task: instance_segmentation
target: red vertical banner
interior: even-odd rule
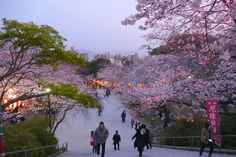
[[[218,100],[207,100],[206,103],[207,116],[208,120],[210,123],[212,127],[214,133],[214,137],[213,135],[215,142],[215,144],[220,145],[220,137],[219,139],[220,133],[220,126],[219,115],[218,104]]]

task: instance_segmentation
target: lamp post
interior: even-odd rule
[[[46,92],[49,93],[47,96],[48,96],[48,108],[49,122],[49,127],[50,133],[52,129],[51,116],[51,104],[50,93],[49,92],[52,90],[49,88],[48,89],[47,87]]]

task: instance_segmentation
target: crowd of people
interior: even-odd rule
[[[134,140],[134,148],[137,148],[139,155],[141,157],[145,146],[146,146],[147,149],[151,149],[152,147],[153,136],[148,129],[147,129],[145,124],[142,124],[138,121],[133,120],[135,119],[131,119],[131,128],[134,128],[136,133],[133,135],[132,140]],[[105,153],[105,149],[106,141],[109,135],[109,132],[107,128],[105,128],[104,122],[100,122],[99,125],[99,126],[95,131],[91,131],[91,139],[90,144],[92,147],[92,152],[97,154],[99,155],[101,154],[101,157],[104,157]],[[112,141],[113,139],[114,150],[120,150],[120,147],[121,137],[118,132],[118,130],[116,130],[114,135],[113,136]],[[122,123],[125,123],[126,121],[126,117],[127,115],[125,110],[123,110],[121,114],[121,119]],[[105,88],[105,93],[104,97],[109,97],[111,94],[111,92],[109,88]],[[102,110],[102,108],[99,108],[98,111],[98,115],[101,116]],[[98,94],[96,91],[95,96],[98,100],[99,99]],[[100,151],[100,146],[101,148],[101,153]]]
[[[148,129],[147,129],[145,124],[140,125],[140,123],[139,121],[135,122],[132,118],[131,123],[131,124],[132,129],[134,124],[135,126],[136,133],[133,135],[132,140],[134,140],[134,148],[137,148],[139,155],[141,157],[145,146],[146,146],[147,149],[151,149],[152,147],[153,136]],[[105,149],[106,141],[109,135],[109,131],[108,130],[105,126],[104,122],[100,122],[98,127],[95,131],[91,131],[91,139],[90,144],[92,147],[92,151],[93,153],[97,153],[99,155],[101,154],[101,157],[104,157],[105,153]],[[118,130],[116,130],[114,135],[113,136],[112,141],[113,139],[114,150],[120,150],[120,147],[121,137],[118,132]],[[126,112],[124,111],[123,111],[122,114]],[[101,148],[101,153],[100,151],[100,146]],[[123,118],[122,121],[123,123]]]
[[[130,122],[131,126],[131,128],[134,128],[136,132],[131,139],[134,140],[134,148],[137,148],[138,153],[140,157],[142,157],[145,146],[147,150],[148,149],[152,149],[152,144],[154,136],[146,126],[145,124],[141,124],[140,121],[136,121],[132,118]],[[101,157],[104,157],[105,153],[105,151],[106,141],[109,135],[109,130],[105,127],[104,122],[100,122],[98,127],[95,131],[91,131],[91,139],[90,144],[92,147],[92,152],[97,154],[98,155],[102,154],[101,155]],[[200,155],[201,157],[206,146],[209,146],[210,150],[209,153],[209,157],[211,157],[214,149],[214,138],[213,133],[214,133],[211,126],[209,122],[206,122],[205,125],[201,131],[200,148],[199,156]],[[120,147],[121,137],[119,134],[118,130],[116,130],[114,135],[113,136],[112,141],[113,139],[114,150],[120,150]],[[121,119],[122,123],[126,123],[126,112],[124,109],[121,114]],[[111,92],[108,87],[105,92],[105,93],[104,97],[108,97],[112,93]],[[100,108],[99,112],[99,116],[100,116],[102,112]],[[96,97],[98,97],[98,95],[96,92]],[[100,150],[101,147],[101,152]]]

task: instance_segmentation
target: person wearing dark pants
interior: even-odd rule
[[[142,123],[141,128],[145,130],[145,145],[147,149],[151,148],[148,146],[152,146],[148,144],[150,144],[150,131],[147,129],[145,124],[143,124]]]
[[[101,143],[103,144],[97,144],[97,154],[100,155],[100,145],[102,147],[101,156],[102,157],[104,157],[105,151],[105,143]]]
[[[100,146],[102,146],[102,148],[101,157],[104,157],[105,151],[105,144],[109,134],[108,130],[106,129],[104,124],[105,123],[101,122],[100,121],[99,126],[95,131],[95,138],[97,146],[97,154],[100,155]]]
[[[150,149],[152,149],[152,144],[154,137],[152,133],[150,131],[149,134],[149,139],[148,144]]]
[[[126,111],[124,110],[121,115],[122,121],[124,123],[125,123],[126,115]]]
[[[120,149],[120,143],[121,139],[120,134],[119,136],[117,129],[113,137],[114,150],[118,149],[119,151]]]
[[[144,149],[146,142],[145,143],[146,134],[145,136],[146,132],[144,128],[141,128],[136,130],[136,134],[132,137],[132,140],[135,139],[134,145],[135,149],[136,147],[138,148],[139,156],[140,157],[142,157],[143,153],[143,149]]]
[[[207,122],[206,121],[205,126],[201,131],[201,141],[200,148],[201,146],[199,154],[201,157],[205,147],[208,146],[210,147],[209,156],[210,157],[211,157],[214,149],[213,133],[213,131],[209,122]]]
[[[209,154],[208,156],[211,157],[214,149],[214,143],[209,141],[208,144],[206,144],[202,142],[200,144],[200,148],[201,146],[200,151],[200,156],[202,156],[203,151],[207,145],[208,146],[209,146],[210,149]]]

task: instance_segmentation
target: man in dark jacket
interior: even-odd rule
[[[95,138],[97,145],[97,153],[99,156],[100,152],[100,146],[102,146],[102,150],[101,157],[104,157],[105,151],[105,144],[109,134],[108,130],[105,128],[104,122],[100,122],[99,125],[99,126],[95,131]]]
[[[142,129],[138,129],[137,128],[136,133],[132,138],[132,141],[135,137],[134,147],[137,147],[138,148],[139,156],[140,157],[142,157],[142,153],[145,145],[146,144],[145,142],[146,134],[145,136],[146,132],[144,128],[140,128]]]
[[[125,110],[124,110],[121,115],[122,120],[123,124],[125,122],[126,114]]]
[[[145,124],[143,124],[140,126],[142,127],[140,128],[145,130],[145,145],[147,148],[148,150],[149,148],[150,135],[150,131],[147,129]]]
[[[117,129],[116,132],[113,137],[114,150],[116,150],[116,145],[118,148],[119,151],[120,149],[120,143],[121,139],[120,134],[119,136]]]

